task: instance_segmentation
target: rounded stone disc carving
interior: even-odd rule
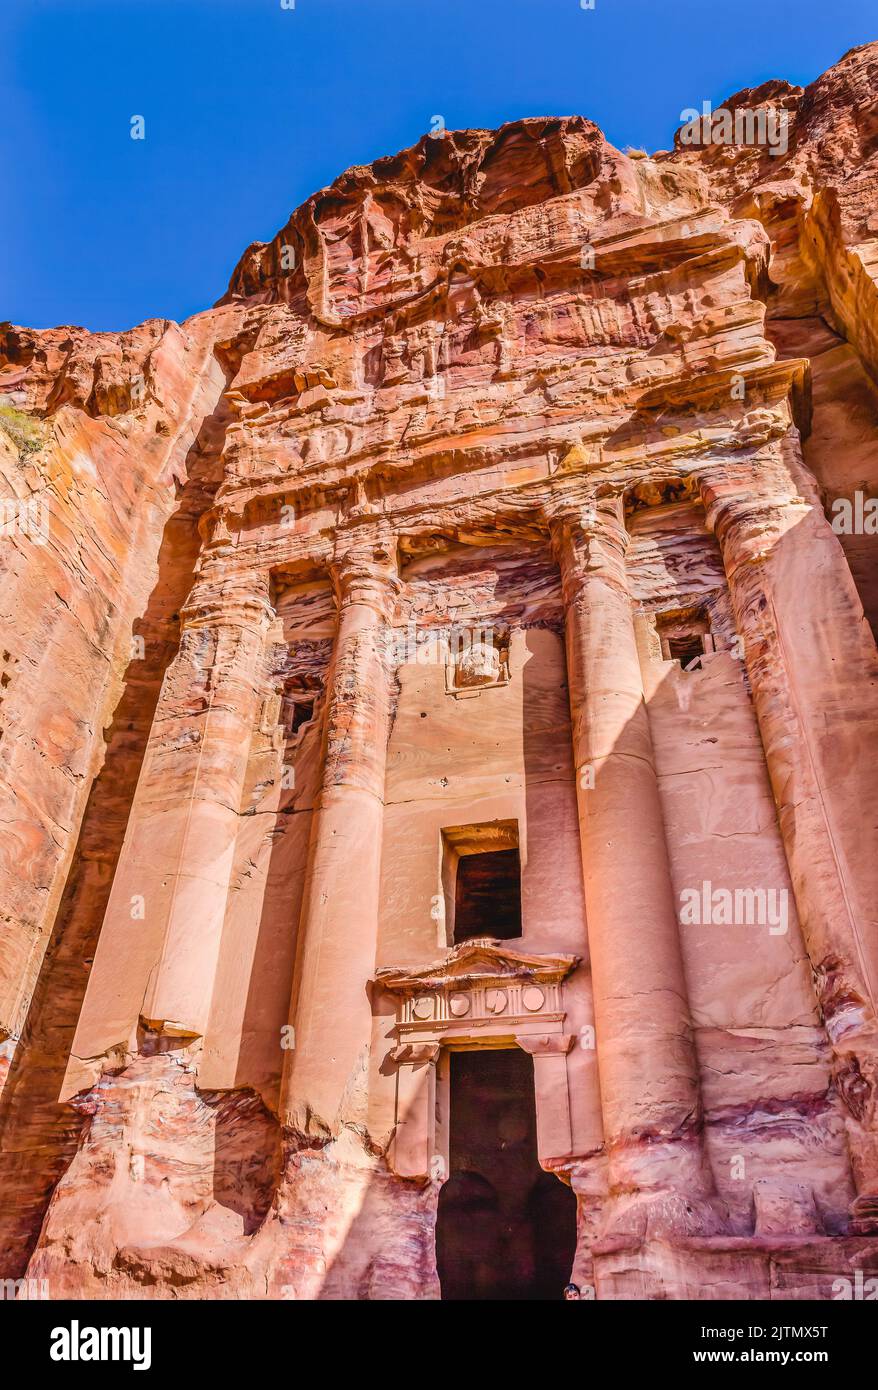
[[[432,1018],[434,1013],[434,1001],[431,995],[416,1000],[413,1007],[413,1013],[414,1017],[420,1020],[428,1020]]]
[[[460,993],[452,994],[449,1000],[449,1010],[452,1016],[457,1017],[463,1017],[470,1011],[470,999],[466,994]]]
[[[488,1012],[494,1014],[500,1014],[506,1009],[508,1001],[508,997],[505,991],[500,989],[491,989],[486,992],[485,1004]]]
[[[532,1012],[539,1010],[545,1004],[545,996],[543,990],[533,985],[525,988],[522,993],[522,1002],[525,1008]]]

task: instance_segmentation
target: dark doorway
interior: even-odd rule
[[[296,734],[301,727],[313,718],[315,700],[311,698],[306,700],[298,700],[293,704],[289,728],[290,735]]]
[[[506,939],[521,936],[521,874],[519,850],[515,848],[462,855],[458,861],[455,888],[454,927],[454,944],[482,936]]]
[[[684,670],[692,669],[695,664],[699,662],[704,653],[704,646],[702,637],[695,635],[672,637],[668,638],[668,647],[670,658],[679,661]]]
[[[440,1192],[436,1233],[437,1263],[443,1300],[559,1301],[571,1272],[576,1242],[576,1200],[569,1187],[538,1164],[532,1059],[521,1049],[452,1052],[451,1056],[450,1176]]]

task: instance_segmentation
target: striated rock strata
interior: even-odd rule
[[[121,335],[0,326],[0,659],[0,1036],[0,1274],[46,1281],[53,1297],[435,1298],[453,1286],[470,1295],[536,1296],[569,1279],[603,1298],[830,1298],[878,1268],[878,898],[876,728],[878,381],[878,44],[855,50],[806,90],[775,81],[725,103],[737,115],[782,114],[785,147],[686,138],[653,157],[620,154],[582,117],[518,120],[497,131],[454,131],[345,174],[298,209],[272,242],[247,249],[220,304],[180,325],[154,320]]]

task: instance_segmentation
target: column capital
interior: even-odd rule
[[[515,1040],[518,1046],[532,1056],[565,1055],[570,1051],[575,1041],[575,1034],[554,1033],[556,1034],[517,1034]]]
[[[588,577],[600,578],[626,590],[625,557],[630,538],[625,524],[623,498],[618,494],[609,496],[586,496],[576,499],[561,499],[547,510],[550,535],[553,551],[560,566],[565,602],[570,603]]]
[[[438,1060],[441,1049],[441,1045],[438,1041],[426,1043],[405,1043],[399,1044],[392,1048],[389,1054],[390,1059],[398,1065],[404,1064],[413,1065],[433,1064]]]
[[[353,543],[338,542],[329,565],[329,572],[341,607],[362,603],[376,610],[382,617],[387,618],[402,586],[398,573],[395,542],[391,538],[381,536],[367,541],[359,540]]]
[[[266,626],[275,618],[275,611],[270,601],[268,574],[256,572],[232,577],[219,583],[203,581],[195,585],[180,613],[184,629],[221,626]]]
[[[736,558],[756,562],[768,554],[780,536],[812,509],[812,502],[788,489],[778,489],[771,479],[755,477],[752,468],[746,472],[727,466],[719,466],[699,474],[698,483],[707,529],[715,534],[724,552],[732,545],[734,553],[727,557],[732,563]]]
[[[624,526],[624,496],[622,491],[601,493],[579,489],[575,491],[559,490],[549,495],[542,508],[551,532],[564,525],[578,526],[586,532],[600,531],[619,525]]]

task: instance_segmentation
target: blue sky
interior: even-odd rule
[[[0,75],[4,97],[0,147],[2,181],[0,319],[41,327],[64,323],[117,331],[155,315],[181,319],[218,299],[242,250],[253,240],[270,238],[302,200],[346,168],[415,143],[439,113],[448,127],[491,126],[525,115],[582,113],[599,123],[616,146],[668,147],[682,110],[778,75],[805,85],[852,47],[878,37],[876,0],[595,0],[594,10],[581,10],[579,0],[297,0],[290,11],[277,0],[1,0],[0,5]],[[131,116],[145,117],[146,139],[130,139]]]

